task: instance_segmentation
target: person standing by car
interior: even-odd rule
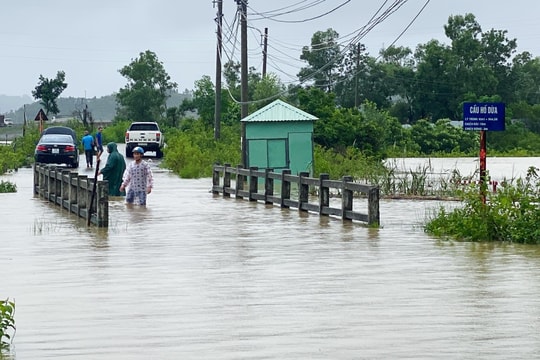
[[[120,187],[120,191],[124,191],[126,187],[129,187],[127,192],[126,201],[127,204],[133,204],[136,197],[138,200],[138,204],[142,206],[146,206],[146,195],[151,193],[153,188],[153,175],[150,167],[148,163],[142,159],[144,152],[143,148],[137,146],[132,151],[134,160],[128,167],[124,174],[123,181]]]
[[[103,179],[108,181],[109,196],[125,196],[125,192],[120,190],[121,185],[123,180],[122,178],[126,168],[126,164],[123,156],[118,152],[116,143],[112,142],[107,144],[107,152],[109,153],[105,167],[103,169],[99,170],[98,175],[103,175]]]
[[[93,166],[93,154],[94,150],[93,148],[95,143],[94,142],[94,138],[89,134],[88,130],[85,130],[84,134],[85,134],[82,139],[82,142],[85,153],[86,162],[87,168],[92,168]]]
[[[97,158],[98,160],[103,152],[103,140],[102,135],[103,127],[101,126],[99,126],[95,136],[96,141],[97,153]]]

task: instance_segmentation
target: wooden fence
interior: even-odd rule
[[[34,193],[51,202],[87,220],[88,224],[92,223],[100,227],[108,227],[108,183],[106,180],[97,182],[94,197],[92,197],[95,179],[90,178],[86,175],[79,175],[77,172],[61,167],[36,163],[34,166]]]
[[[290,170],[286,169],[279,173],[275,173],[271,168],[260,171],[254,167],[245,169],[240,166],[234,167],[227,164],[213,166],[213,180],[212,193],[221,194],[226,197],[233,195],[237,198],[243,198],[252,201],[262,201],[267,204],[278,204],[283,208],[294,207],[301,211],[309,211],[316,212],[322,215],[332,215],[340,217],[345,220],[357,220],[372,225],[378,226],[380,222],[379,205],[379,187],[366,185],[353,182],[351,176],[345,176],[340,180],[330,180],[328,174],[321,174],[319,178],[311,178],[307,172],[302,172],[297,176],[290,174]],[[367,214],[353,211],[353,200],[355,192],[365,194],[368,203]],[[330,207],[330,189],[338,189],[341,195],[341,208]],[[309,203],[310,188],[318,190],[318,203]],[[298,200],[291,199],[291,184],[298,184]],[[264,192],[259,192],[259,182],[264,183]],[[233,188],[230,183],[232,177],[236,179]],[[279,194],[274,194],[275,186],[276,184]]]

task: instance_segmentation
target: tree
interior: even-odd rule
[[[122,115],[131,120],[142,121],[159,121],[166,113],[166,101],[171,91],[177,89],[177,84],[171,81],[170,77],[165,70],[162,62],[158,60],[157,55],[149,50],[140,53],[138,58],[133,59],[131,63],[119,70],[120,74],[126,78],[128,82],[124,88],[120,89],[116,96],[117,100],[121,107],[120,112]]]
[[[38,84],[32,92],[33,97],[37,100],[41,100],[40,103],[45,109],[45,113],[48,115],[49,113],[55,115],[60,112],[57,104],[57,100],[61,93],[67,88],[68,84],[64,82],[65,80],[65,71],[58,71],[56,78],[52,79],[45,78],[43,75],[40,75]]]
[[[415,101],[418,116],[434,120],[443,118],[458,119],[461,115],[461,105],[465,97],[472,93],[475,98],[498,95],[506,102],[510,101],[513,87],[512,82],[512,63],[510,59],[516,48],[516,40],[506,38],[506,31],[492,30],[483,32],[474,15],[468,13],[464,16],[450,16],[444,32],[451,41],[451,45],[445,45],[433,40],[424,45],[418,46],[415,56],[417,63],[416,72]]]
[[[415,71],[415,62],[410,49],[406,47],[396,47],[392,46],[384,50],[381,50],[382,62],[383,69],[386,75],[385,80],[387,92],[391,105],[390,112],[402,123],[412,123],[414,119],[413,102]],[[380,108],[383,104],[376,103]]]
[[[339,74],[338,70],[343,58],[338,40],[339,35],[334,29],[329,29],[325,31],[318,31],[312,36],[311,43],[311,47],[305,46],[303,47],[300,59],[307,61],[309,65],[301,69],[298,76],[302,82],[309,82],[322,89],[327,92],[332,91],[334,83],[338,80]]]
[[[365,75],[369,72],[367,69],[367,62],[369,58],[365,50],[365,46],[362,44],[358,44],[354,47],[349,48],[343,57],[339,69],[340,75],[339,80],[336,84],[333,89],[336,95],[337,104],[348,108],[358,106],[365,99],[364,88],[360,88],[360,83],[364,81]]]

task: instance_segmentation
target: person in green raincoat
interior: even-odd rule
[[[120,191],[120,187],[122,183],[122,179],[124,172],[126,168],[126,164],[123,156],[117,151],[117,143],[111,142],[107,144],[107,150],[109,154],[107,160],[105,167],[98,172],[98,175],[102,174],[104,180],[108,180],[109,196],[125,196],[125,191]]]

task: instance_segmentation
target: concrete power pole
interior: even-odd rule
[[[267,50],[268,32],[268,28],[265,28],[264,32],[263,47],[263,62],[262,75],[263,79],[266,75],[267,59]]]
[[[358,76],[359,70],[360,56],[361,46],[359,43],[357,46],[357,47],[356,69],[355,70],[355,95],[354,104],[355,108],[358,108]]]
[[[248,117],[248,65],[247,42],[247,4],[248,0],[236,0],[239,7],[240,7],[241,19],[241,119]],[[242,154],[242,166],[247,167],[247,153],[246,134],[245,123],[241,121],[241,138],[242,142],[241,146]]]
[[[222,9],[222,0],[217,0],[217,4],[218,6],[216,22],[217,24],[217,42],[216,65],[216,79],[215,102],[215,110],[214,133],[214,137],[216,140],[220,138],[220,131],[221,109],[221,91],[222,83],[221,79],[222,67],[221,61],[222,53],[222,15],[223,17]]]

